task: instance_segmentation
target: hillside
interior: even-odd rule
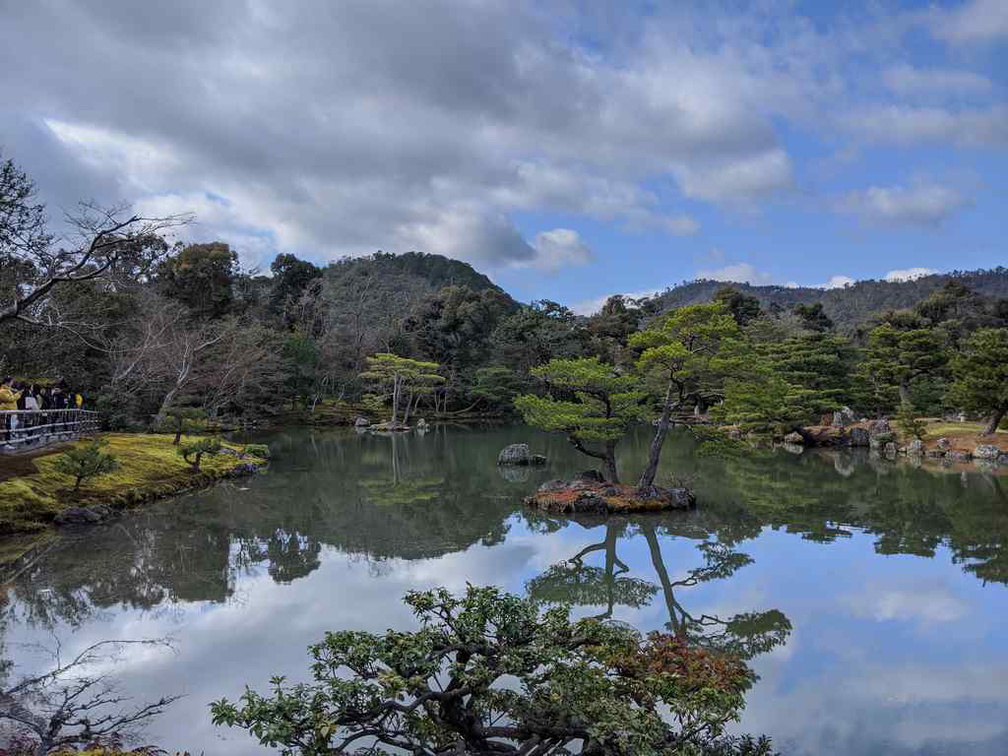
[[[387,280],[406,279],[422,283],[432,291],[450,285],[465,286],[476,291],[495,290],[504,293],[489,277],[477,271],[467,263],[435,254],[412,252],[399,255],[380,252],[365,257],[345,258],[332,263],[328,266],[327,275],[336,277],[345,276],[374,276]]]
[[[765,309],[774,304],[786,309],[798,304],[822,303],[824,310],[840,329],[852,328],[880,312],[911,307],[951,280],[955,280],[977,292],[993,298],[1008,298],[1008,269],[1000,267],[994,269],[930,275],[907,281],[864,280],[842,288],[824,289],[804,287],[764,286],[708,280],[687,282],[668,289],[654,298],[658,311],[664,311],[685,305],[711,301],[716,291],[723,286],[730,285],[758,299]]]

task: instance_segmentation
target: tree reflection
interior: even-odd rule
[[[696,547],[704,564],[689,569],[684,577],[673,581],[666,566],[659,537],[659,527],[674,537],[675,521],[650,517],[633,520],[610,518],[605,521],[602,540],[584,547],[569,559],[553,566],[527,583],[526,588],[532,597],[547,602],[606,607],[597,617],[610,619],[616,606],[638,608],[649,605],[659,592],[663,596],[668,618],[666,629],[681,639],[749,659],[784,643],[791,632],[791,623],[780,610],[741,613],[725,618],[711,614],[690,612],[680,600],[680,590],[711,581],[727,579],[753,560],[727,543],[705,537]],[[618,553],[620,542],[627,543],[638,536],[644,538],[657,584],[633,575]],[[547,530],[555,526],[548,519],[536,514],[529,517],[532,522]],[[586,558],[597,552],[603,553],[603,567],[585,565]],[[685,521],[687,537],[696,537],[696,522]],[[598,522],[582,519],[579,523],[589,526]]]

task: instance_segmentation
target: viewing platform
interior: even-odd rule
[[[97,411],[74,409],[52,410],[8,410],[0,411],[0,455],[9,455],[32,451],[56,444],[95,434],[100,430],[100,416]]]

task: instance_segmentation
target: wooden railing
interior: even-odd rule
[[[99,413],[94,411],[74,409],[26,410],[0,411],[0,453],[9,453],[42,447],[50,444],[62,442],[97,433],[101,427]]]

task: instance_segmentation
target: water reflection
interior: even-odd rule
[[[660,590],[667,613],[664,629],[685,640],[750,659],[785,642],[791,630],[790,620],[778,609],[744,612],[725,617],[714,614],[690,612],[677,597],[680,589],[691,588],[710,581],[728,579],[739,569],[751,563],[753,558],[727,544],[705,538],[695,545],[699,564],[687,569],[683,577],[672,580],[662,552],[661,540],[676,537],[697,538],[695,519],[668,520],[659,525],[651,516],[634,519],[616,518],[601,521],[579,520],[586,526],[601,525],[602,539],[584,547],[568,559],[554,565],[525,584],[528,594],[544,602],[606,607],[596,617],[604,619],[612,618],[616,605],[637,609],[649,605]],[[618,555],[621,538],[626,546],[635,538],[642,538],[646,543],[655,582],[631,575],[629,566]],[[528,520],[550,531],[566,524],[535,513]],[[602,552],[603,567],[585,565],[585,560],[594,552]]]
[[[572,602],[584,613],[668,631],[749,657],[763,679],[752,691],[743,729],[768,732],[793,753],[925,750],[936,744],[953,753],[966,741],[979,754],[1005,744],[1008,701],[1000,675],[1008,673],[1008,633],[1001,624],[1008,607],[1008,502],[998,473],[935,472],[874,460],[866,455],[763,452],[727,460],[698,458],[689,436],[676,436],[668,446],[662,474],[692,477],[701,503],[695,512],[627,518],[569,520],[520,511],[520,496],[544,480],[580,472],[586,463],[563,439],[517,428],[435,428],[422,436],[293,431],[267,438],[278,457],[268,474],[146,508],[109,526],[64,536],[6,572],[0,641],[33,642],[54,632],[70,647],[101,637],[176,635],[181,655],[155,671],[139,664],[127,684],[142,697],[156,679],[168,689],[189,691],[151,731],[164,746],[219,753],[249,753],[247,742],[226,740],[205,721],[205,701],[241,692],[245,681],[263,688],[271,674],[296,674],[304,669],[304,647],[332,628],[384,629],[413,622],[397,599],[410,588],[490,582],[552,602]],[[548,468],[524,468],[515,476],[502,475],[495,461],[500,447],[522,440],[551,459]],[[625,445],[622,463],[631,477],[649,439],[645,432]],[[944,681],[941,695],[919,682],[929,674]],[[957,736],[954,721],[971,722],[971,737]],[[9,663],[13,646],[7,642],[0,652]]]

